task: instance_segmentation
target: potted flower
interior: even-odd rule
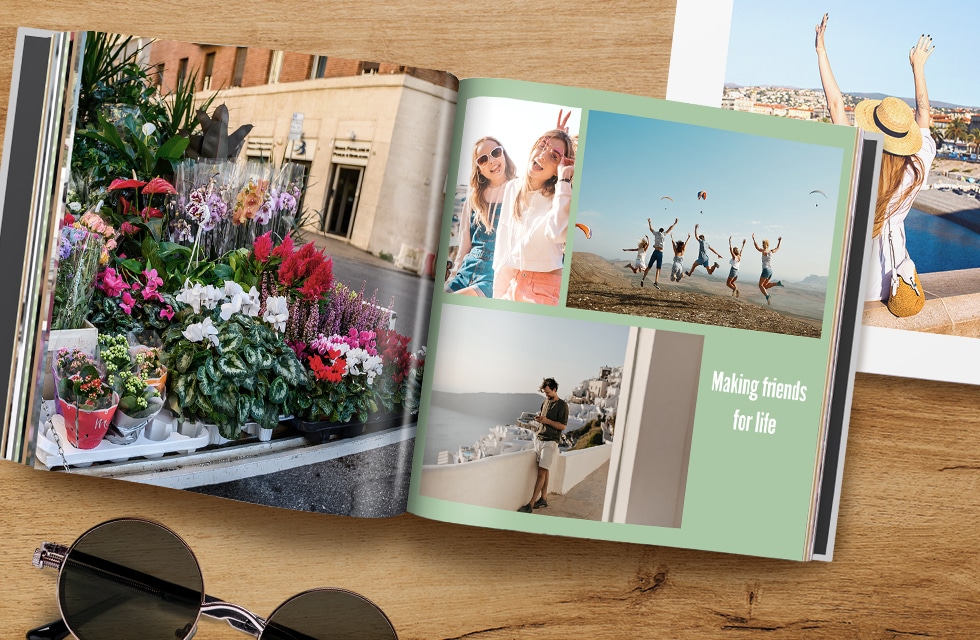
[[[82,350],[77,348],[63,348],[58,351],[52,366],[54,394],[57,395],[60,385],[60,381],[78,373],[87,365],[97,366],[96,362],[89,354]],[[60,403],[55,402],[55,409],[57,414],[61,415],[61,408]]]
[[[126,370],[111,375],[112,387],[119,397],[118,407],[112,418],[112,427],[106,437],[113,444],[129,444],[135,441],[144,429],[163,408],[163,400],[156,388],[148,384],[146,378],[141,374]]]
[[[306,375],[295,354],[276,331],[258,318],[257,291],[245,292],[233,282],[226,282],[224,301],[219,307],[213,293],[204,288],[196,294],[194,286],[187,286],[177,299],[188,304],[178,311],[172,327],[163,333],[164,351],[172,380],[167,405],[179,417],[185,420],[200,420],[215,425],[215,430],[222,439],[237,439],[247,422],[257,422],[261,428],[272,429],[278,424],[281,415],[288,414],[293,398],[306,383]]]
[[[97,368],[93,365],[84,365],[79,372],[59,381],[58,396],[58,403],[65,420],[67,434],[70,443],[80,449],[91,449],[96,447],[105,436],[117,407],[118,397],[110,385],[106,384]]]
[[[156,389],[161,396],[165,393],[168,370],[162,361],[160,348],[141,345],[131,348],[131,355],[134,362],[134,371],[145,377],[148,384]]]
[[[378,408],[375,398],[375,386],[380,384],[379,376],[383,374],[383,361],[376,348],[375,332],[351,329],[346,336],[319,334],[310,345],[296,345],[306,367],[310,392],[297,397],[295,404],[295,426],[314,440],[323,440],[334,434],[348,433],[362,426]]]

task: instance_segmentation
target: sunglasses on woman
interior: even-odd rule
[[[72,634],[80,640],[108,640],[130,638],[145,640],[187,640],[193,637],[201,615],[226,621],[230,626],[260,640],[325,640],[339,638],[358,640],[398,640],[387,615],[363,596],[343,589],[324,588],[305,591],[281,603],[268,618],[262,618],[241,607],[205,594],[200,566],[186,543],[170,529],[150,521],[129,518],[108,521],[91,528],[69,547],[47,542],[35,551],[33,563],[37,568],[58,568],[58,601],[62,620],[28,631],[27,640],[59,640]]]
[[[484,154],[479,156],[476,160],[476,164],[481,167],[489,162],[490,158],[499,159],[503,154],[503,149],[500,145],[491,150],[489,154]]]
[[[538,143],[536,149],[547,152],[552,162],[558,164],[564,156],[562,152],[549,144],[547,141],[543,140]]]

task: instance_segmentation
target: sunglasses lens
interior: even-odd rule
[[[485,154],[480,156],[479,156],[476,161],[476,162],[478,166],[482,166],[486,164],[489,160],[489,156]]]
[[[69,628],[79,640],[104,640],[108,638],[138,638],[146,640],[170,640],[187,638],[195,626],[203,599],[203,579],[197,562],[190,550],[172,531],[153,523],[136,520],[116,520],[99,525],[82,536],[73,546],[65,559],[59,578],[59,597],[62,614]]]
[[[493,149],[490,154],[493,158],[499,158],[503,155],[503,151],[502,147],[498,146]]]
[[[396,640],[397,636],[391,624],[385,615],[377,606],[358,594],[338,589],[317,589],[298,594],[283,604],[271,615],[259,640],[330,640],[334,639],[357,640]]]

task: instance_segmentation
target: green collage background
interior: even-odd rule
[[[447,260],[463,123],[468,99],[478,97],[503,97],[583,109],[578,156],[588,153],[588,111],[606,111],[837,148],[843,150],[839,190],[821,338],[809,338],[564,308],[569,275],[566,261],[560,306],[555,307],[443,294],[439,281],[434,288],[427,362],[436,365],[442,306],[448,304],[605,323],[677,331],[704,336],[701,371],[681,528],[676,529],[524,514],[434,499],[418,494],[433,375],[427,375],[423,387],[408,507],[409,511],[423,517],[464,524],[539,533],[701,549],[799,560],[804,558],[826,374],[831,352],[830,330],[839,276],[857,129],[750,114],[601,91],[501,80],[474,79],[461,81],[451,157],[437,265]],[[713,372],[737,373],[749,379],[777,378],[781,384],[801,381],[807,388],[807,401],[799,402],[760,397],[754,402],[744,396],[711,391]],[[734,410],[754,416],[757,411],[769,412],[778,422],[773,435],[732,430]],[[574,228],[580,180],[575,181],[569,227]],[[569,233],[565,254],[571,257],[578,234]]]

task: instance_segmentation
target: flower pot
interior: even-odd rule
[[[239,435],[232,439],[226,438],[221,435],[220,429],[217,425],[205,423],[209,434],[211,444],[222,445],[236,440],[241,435],[239,430]]]
[[[64,419],[69,442],[78,449],[92,449],[97,447],[107,433],[118,404],[118,396],[114,394],[114,404],[108,408],[94,411],[79,410],[76,405],[70,404],[59,397],[58,402]]]
[[[143,433],[144,437],[148,440],[159,442],[167,440],[170,436],[174,429],[173,420],[169,413],[165,419],[164,414],[160,413],[149,422],[146,426]],[[198,433],[194,431],[194,437]]]
[[[155,398],[154,404],[156,408],[149,414],[142,417],[134,417],[127,414],[120,409],[116,410],[112,418],[112,424],[105,438],[113,444],[122,445],[130,444],[136,441],[141,433],[153,420],[163,407],[163,399]]]
[[[147,378],[147,385],[156,388],[161,397],[165,396],[166,390],[166,383],[168,374],[168,370],[164,369],[163,373],[159,377],[153,378]]]
[[[254,436],[258,437],[259,441],[266,442],[271,440],[274,429],[261,427],[258,423],[253,422],[249,422],[244,425],[243,430],[244,431]]]
[[[355,418],[347,422],[319,421],[305,421],[298,418],[293,418],[291,423],[294,428],[302,433],[307,440],[313,443],[325,443],[334,437],[341,438],[351,437],[359,435],[363,432],[365,424]]]

